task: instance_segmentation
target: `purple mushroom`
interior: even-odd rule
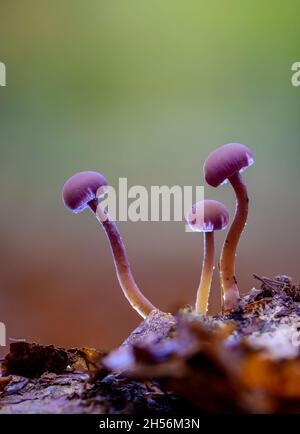
[[[90,171],[86,171],[77,173],[67,180],[64,185],[62,195],[65,206],[74,213],[80,213],[89,207],[97,218],[104,230],[109,241],[114,261],[119,282],[125,296],[133,308],[144,318],[155,308],[145,296],[140,291],[132,275],[124,244],[116,224],[109,215],[98,200],[99,196],[104,193],[108,184],[104,176],[99,173]]]
[[[204,175],[207,183],[214,187],[216,187],[229,181],[234,189],[236,196],[237,204],[235,216],[223,246],[220,261],[220,276],[223,295],[224,309],[227,310],[237,307],[239,299],[239,292],[235,275],[235,261],[237,246],[242,232],[245,226],[247,220],[249,200],[246,186],[242,178],[241,173],[253,164],[254,160],[252,152],[247,146],[237,143],[231,143],[222,146],[213,151],[208,157],[204,165]]]
[[[195,203],[187,216],[187,221],[190,227],[193,231],[202,232],[204,233],[204,253],[200,283],[197,292],[195,311],[205,314],[207,313],[208,305],[209,295],[214,267],[214,230],[222,230],[226,228],[229,220],[229,216],[227,208],[220,202],[213,200],[206,200]]]

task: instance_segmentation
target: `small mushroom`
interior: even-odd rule
[[[247,146],[237,143],[231,143],[222,146],[213,151],[208,157],[204,165],[204,175],[207,183],[214,187],[216,187],[229,181],[235,191],[237,203],[235,216],[223,246],[220,261],[220,277],[225,311],[237,307],[239,299],[239,292],[235,275],[235,261],[237,246],[242,232],[247,221],[249,200],[246,186],[242,178],[241,173],[253,164],[254,160],[252,152]]]
[[[202,232],[204,233],[204,253],[200,283],[197,292],[195,311],[205,314],[207,313],[209,295],[211,284],[214,267],[214,230],[222,230],[226,228],[229,220],[229,216],[227,208],[220,202],[213,200],[206,200],[195,203],[187,216],[187,221],[190,227],[193,231]]]
[[[125,296],[133,308],[144,318],[155,308],[152,304],[140,291],[132,275],[124,244],[116,224],[109,215],[98,200],[99,195],[104,192],[107,185],[107,180],[100,173],[89,171],[77,173],[67,180],[64,185],[62,195],[65,206],[74,213],[80,213],[89,207],[97,218],[104,230],[109,241],[114,261],[119,282]]]

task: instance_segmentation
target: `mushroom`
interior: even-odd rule
[[[242,178],[241,173],[253,164],[254,160],[252,152],[247,146],[237,143],[231,143],[222,146],[213,151],[208,157],[204,165],[204,175],[207,183],[214,187],[216,187],[229,181],[235,191],[237,204],[235,216],[223,246],[220,261],[220,277],[223,296],[224,309],[227,310],[237,307],[240,296],[235,275],[235,261],[237,246],[242,232],[245,226],[247,220],[249,199],[248,198],[247,188]]]
[[[220,202],[213,200],[204,200],[193,205],[187,217],[187,221],[190,227],[193,231],[202,232],[204,233],[204,253],[200,283],[197,292],[195,311],[205,314],[207,313],[209,295],[211,284],[214,267],[214,230],[222,230],[226,228],[229,220],[229,216],[227,208]]]
[[[93,212],[103,228],[109,241],[119,282],[125,296],[133,308],[144,318],[155,308],[152,304],[140,291],[132,275],[124,244],[116,224],[109,215],[98,200],[99,196],[104,193],[108,184],[104,176],[99,173],[91,171],[85,171],[77,173],[67,180],[64,185],[62,195],[65,206],[74,213],[79,213],[88,208]]]

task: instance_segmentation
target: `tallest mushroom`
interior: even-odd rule
[[[235,261],[237,246],[241,235],[247,221],[249,200],[246,186],[241,175],[241,173],[253,164],[254,160],[252,152],[247,146],[237,143],[231,143],[222,146],[210,153],[204,164],[204,175],[207,183],[214,187],[230,182],[236,194],[236,211],[235,216],[224,243],[220,260],[220,275],[223,297],[224,309],[227,310],[237,307],[239,299],[239,292],[235,275]]]

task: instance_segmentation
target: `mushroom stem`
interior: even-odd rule
[[[204,232],[204,254],[202,266],[202,272],[199,286],[197,292],[196,303],[195,308],[196,312],[206,314],[208,309],[208,302],[213,272],[214,266],[214,250],[215,252],[214,243],[214,232]]]
[[[88,203],[89,207],[96,216],[102,226],[109,241],[119,282],[125,296],[132,307],[145,319],[155,307],[140,291],[132,275],[125,247],[122,238],[115,222],[103,208],[101,204],[96,199]]]
[[[241,235],[247,221],[249,200],[246,186],[239,172],[228,178],[235,192],[237,201],[235,216],[224,243],[220,260],[220,275],[224,306],[224,310],[231,309],[237,307],[240,296],[235,275],[235,262],[237,246]]]

